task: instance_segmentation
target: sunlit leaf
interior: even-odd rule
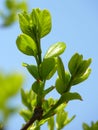
[[[83,75],[86,71],[91,63],[92,59],[91,61],[91,58],[87,60],[83,60],[80,64],[76,73],[76,76],[80,76],[79,77]]]
[[[91,69],[89,67],[84,74],[80,77],[77,77],[72,81],[72,85],[74,85],[78,84],[82,82],[88,78],[91,72]]]
[[[68,65],[70,72],[74,78],[78,78],[82,76],[84,75],[82,74],[85,74],[88,68],[91,63],[92,59],[91,61],[91,58],[87,60],[83,60],[83,56],[78,54],[77,52],[76,54],[74,54],[70,60]]]
[[[48,75],[46,79],[48,80],[52,78],[52,77],[55,73],[57,69],[56,66],[56,64],[54,67]]]
[[[37,51],[37,47],[35,42],[32,38],[25,34],[21,34],[20,37],[19,35],[16,41],[17,46],[19,50],[23,53],[27,55],[34,56],[36,56],[38,52]]]
[[[44,58],[56,57],[63,53],[66,47],[66,46],[64,42],[58,42],[54,44],[50,46],[50,47],[46,53]]]
[[[48,10],[44,9],[41,13],[40,17],[40,21],[41,33],[41,37],[43,37],[48,34],[51,30],[51,24],[52,24],[51,20],[51,16]]]
[[[50,32],[51,28],[51,16],[48,10],[44,9],[45,10],[41,10],[38,8],[34,9],[33,8],[31,15],[31,19],[33,24],[37,27],[38,27],[38,30],[40,34],[40,38],[44,37],[46,35]]]
[[[19,21],[20,27],[23,33],[28,34],[26,35],[31,35],[32,37],[32,32],[30,28],[31,24],[30,21],[30,17],[28,13],[26,12],[22,12],[24,13],[20,13],[19,16]]]

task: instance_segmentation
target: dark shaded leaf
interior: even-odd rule
[[[61,94],[65,92],[66,91],[66,87],[64,82],[59,78],[58,77],[55,84],[57,92]]]
[[[77,54],[79,53],[75,53],[71,58],[68,64],[68,67],[71,74],[74,75],[76,72],[78,67],[82,61],[83,57],[84,56]]]
[[[40,74],[42,78],[42,79],[47,80],[45,79],[49,79],[49,77],[52,77],[54,73],[51,73],[53,71],[55,67],[55,60],[52,58],[47,58],[49,59],[44,59],[42,63],[40,65]],[[50,72],[51,74],[50,76]]]
[[[77,93],[65,92],[67,93],[62,94],[60,100],[59,99],[59,104],[61,104],[65,102],[67,102],[73,100],[82,100],[81,96]]]
[[[61,79],[64,84],[65,82],[65,77],[66,79],[65,74],[65,69],[62,61],[60,57],[57,57],[57,70],[59,78]]]
[[[25,63],[22,64],[22,65],[27,68],[27,69],[32,76],[36,79],[39,79],[38,69],[37,66],[33,65],[29,65]]]

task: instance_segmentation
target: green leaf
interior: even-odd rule
[[[38,87],[40,87],[38,81],[35,81],[32,86],[32,90],[37,94],[38,94],[40,88]]]
[[[56,70],[57,70],[56,65],[55,65],[53,69],[51,71],[47,77],[47,80],[51,79],[54,74],[55,74]]]
[[[90,130],[90,127],[85,123],[83,123],[83,129],[86,130]]]
[[[58,93],[62,94],[66,91],[66,87],[64,82],[59,78],[58,77],[55,84],[56,88],[56,89]]]
[[[10,10],[11,10],[15,7],[16,3],[15,0],[6,0],[5,3],[6,7]]]
[[[38,52],[37,49],[36,43],[35,42],[32,38],[25,34],[21,34],[20,37],[19,35],[16,41],[17,46],[19,50],[23,53],[27,55],[34,56],[36,56]]]
[[[29,72],[34,78],[38,80],[39,78],[38,70],[37,66],[33,65],[29,65],[25,63],[21,64],[25,67],[26,67]]]
[[[59,78],[61,79],[64,84],[65,82],[65,77],[66,79],[65,74],[65,69],[61,58],[59,57],[57,57],[57,70]]]
[[[61,76],[61,72],[60,65],[58,69],[59,69],[59,77],[57,78],[55,83],[56,89],[58,92],[58,93],[62,94],[65,93],[71,78],[70,73],[66,71],[63,73],[63,68],[62,70],[62,74]],[[63,75],[65,74],[65,78],[63,78],[62,75]],[[61,77],[61,78],[60,79],[60,77]],[[65,81],[64,82],[64,80],[65,80]]]
[[[83,126],[83,130],[98,130],[98,120],[97,122],[93,123],[95,122],[91,122],[91,126],[87,126],[89,125],[85,123],[83,123],[82,128]]]
[[[41,11],[40,20],[41,34],[41,38],[48,34],[51,30],[51,25],[52,27],[51,23],[52,24],[51,20],[51,16],[48,10],[45,9]]]
[[[50,79],[48,78],[53,76],[52,75],[55,73],[51,73],[52,72],[54,70],[55,66],[55,60],[52,58],[47,58],[49,59],[44,59],[42,63],[40,65],[40,69],[39,67],[41,77],[43,78],[41,79],[47,80],[45,79]],[[50,72],[51,74],[50,76],[50,74]]]
[[[78,54],[79,53],[77,53],[73,55],[68,64],[68,65],[70,72],[74,78],[79,77],[81,77],[86,71],[91,63],[92,59],[91,61],[91,58],[87,60],[83,60],[83,56]]]
[[[78,84],[82,82],[88,78],[91,72],[91,69],[89,67],[84,74],[80,77],[77,77],[72,81],[72,85],[74,85]]]
[[[4,17],[3,27],[4,26],[6,27],[12,25],[16,20],[16,13],[15,12],[11,12],[9,15]]]
[[[63,53],[66,47],[66,46],[64,42],[58,42],[54,44],[50,46],[50,47],[46,53],[44,57],[46,59],[47,58],[56,57]]]
[[[44,96],[48,94],[50,92],[56,87],[52,86],[50,87],[45,90],[44,90],[43,94]]]
[[[21,93],[22,103],[30,110],[32,110],[31,101],[31,97],[30,99],[31,93],[27,91],[26,93],[23,89],[21,89]]]
[[[49,130],[54,130],[54,117],[50,117],[48,121],[48,126]]]
[[[61,110],[57,112],[56,121],[56,126],[58,130],[61,130],[62,129],[72,121],[75,117],[75,116],[70,117],[72,118],[68,118],[68,112],[64,111],[64,109],[61,109]]]
[[[38,31],[40,34],[40,38],[44,37],[46,35],[50,32],[51,28],[51,16],[48,10],[44,9],[45,10],[41,10],[38,8],[35,9],[34,8],[31,14],[31,19],[33,24],[37,27],[38,27]]]
[[[86,71],[91,63],[92,59],[91,61],[91,58],[87,60],[83,60],[80,64],[77,70],[76,76],[78,77],[79,75],[79,77],[83,75]]]
[[[22,116],[26,122],[29,121],[32,116],[32,112],[28,110],[21,110],[20,113],[21,117]]]
[[[32,37],[33,33],[32,35],[32,28],[31,30],[32,24],[31,25],[30,15],[26,12],[22,12],[24,13],[20,13],[19,16],[19,21],[20,27],[23,33],[24,33]]]
[[[75,74],[80,63],[82,62],[83,56],[78,54],[79,53],[75,53],[71,58],[68,64],[68,67],[71,74],[74,75]]]
[[[25,12],[24,12],[20,14],[19,15],[19,21],[22,32],[28,35],[34,39],[36,42],[36,39],[39,39],[43,37],[49,33],[51,29],[51,16],[48,10],[44,9],[45,10],[41,10],[38,8],[34,9],[33,9],[30,15]]]
[[[67,93],[62,94],[60,100],[58,102],[59,105],[65,102],[67,102],[73,100],[82,100],[81,96],[77,93],[65,92]]]

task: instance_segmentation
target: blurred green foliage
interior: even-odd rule
[[[18,17],[17,18],[17,13],[20,13],[18,12],[25,10],[26,12],[28,8],[27,5],[26,0],[21,0],[20,2],[17,0],[5,0],[4,5],[6,10],[2,11],[0,11],[0,15],[2,19],[3,23],[1,26],[4,27],[10,26],[11,25],[16,21]]]
[[[21,74],[15,73],[13,73],[5,75],[4,73],[0,73],[0,125],[1,123],[0,127],[4,127],[6,122],[11,114],[15,112],[17,109],[16,105],[15,107],[11,107],[9,104],[9,100],[13,98],[13,96],[15,96],[19,91],[21,87],[23,82],[23,78]]]
[[[83,123],[83,130],[98,130],[98,120],[97,122],[93,123],[95,122],[91,122],[91,126],[87,125],[89,124]]]

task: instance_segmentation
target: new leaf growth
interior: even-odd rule
[[[75,117],[68,119],[68,116],[64,109],[66,105],[69,101],[74,100],[82,100],[81,96],[77,93],[75,92],[73,93],[70,91],[72,86],[80,83],[87,79],[89,77],[91,70],[89,67],[91,63],[91,59],[85,60],[84,60],[82,55],[75,53],[69,61],[68,65],[69,71],[65,70],[64,64],[60,56],[65,50],[66,49],[66,45],[63,41],[52,44],[46,52],[45,56],[43,57],[42,58],[41,38],[45,37],[46,35],[50,33],[51,29],[52,22],[51,20],[51,16],[48,10],[44,9],[45,10],[40,10],[38,7],[37,9],[33,9],[31,13],[29,14],[26,12],[19,14],[19,22],[22,33],[17,37],[16,44],[19,50],[26,55],[34,57],[36,61],[36,65],[31,64],[23,63],[23,66],[27,68],[28,72],[32,75],[32,77],[36,80],[32,83],[30,91],[26,92],[22,89],[21,93],[22,97],[22,101],[23,103],[27,108],[26,110],[22,110],[20,113],[23,117],[25,119],[26,123],[21,130],[40,129],[40,126],[46,122],[48,122],[49,130],[54,129],[54,115],[56,115],[56,126],[58,130],[62,129],[66,125]],[[51,98],[47,99],[46,95],[55,89],[60,95],[59,99],[54,100],[56,99]],[[52,78],[54,74],[57,74],[57,78],[54,85],[51,86],[46,88],[46,82]],[[61,118],[60,112],[62,113],[62,117]]]

